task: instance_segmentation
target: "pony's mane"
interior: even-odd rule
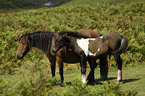
[[[62,35],[67,34],[67,36],[71,36],[79,38],[89,38],[89,36],[87,36],[76,31],[72,32],[74,31],[61,31],[60,30],[59,35]]]
[[[22,35],[21,36],[18,41],[19,42],[20,41],[22,37],[26,37],[28,35],[40,34],[40,33],[44,34],[42,33],[51,33],[53,32],[45,31],[35,31],[31,33],[25,33]]]

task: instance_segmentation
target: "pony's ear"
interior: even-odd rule
[[[26,35],[26,39],[29,40],[29,37],[28,39],[29,35]]]
[[[26,34],[24,31],[23,35]]]
[[[28,35],[27,33],[26,38],[27,40],[31,40],[32,39],[29,33]]]
[[[31,34],[26,34],[26,39],[28,40],[32,40],[32,38]]]
[[[29,34],[27,34],[26,39],[28,40],[30,49],[32,48],[33,40],[32,41],[32,36]]]

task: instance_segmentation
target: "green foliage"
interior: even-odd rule
[[[123,62],[125,66],[133,64],[138,64],[138,62],[144,62],[145,58],[145,18],[144,20],[145,14],[145,5],[144,0],[140,0],[140,2],[136,2],[136,0],[76,0],[71,0],[71,1],[56,7],[47,8],[47,7],[30,10],[19,10],[19,12],[10,10],[3,10],[0,14],[0,33],[1,31],[0,38],[0,74],[6,74],[11,77],[7,77],[0,78],[0,94],[5,95],[12,95],[16,94],[21,95],[36,95],[37,93],[40,95],[45,95],[48,93],[56,94],[60,95],[61,94],[55,92],[51,86],[55,85],[58,82],[57,79],[48,79],[52,76],[48,76],[49,71],[48,71],[50,64],[46,61],[48,60],[43,52],[35,48],[34,48],[25,56],[23,60],[18,60],[16,57],[17,49],[18,47],[17,42],[20,36],[24,33],[42,30],[45,31],[53,31],[51,32],[66,30],[74,31],[79,30],[84,28],[88,28],[100,33],[105,34],[112,31],[119,33],[119,34],[127,36],[129,40],[129,45],[127,51],[122,56]],[[65,95],[67,94],[74,95],[72,94],[80,95],[84,94],[91,95],[115,95],[127,93],[124,95],[131,94],[137,94],[132,91],[124,92],[120,91],[119,85],[107,84],[109,82],[104,82],[102,86],[97,89],[99,90],[94,89],[90,86],[85,86],[87,85],[82,86],[80,78],[78,81],[74,79],[71,85],[66,85],[66,90],[65,87],[61,95]],[[26,5],[33,6],[33,4],[29,3],[18,3],[8,0],[2,0],[2,3],[0,3],[0,8],[14,8],[21,7]],[[68,66],[66,70],[71,74],[72,68]],[[93,89],[90,93],[89,88]],[[113,58],[111,62],[115,60],[113,60]]]
[[[89,91],[87,87],[87,85],[82,83],[82,79],[81,78],[77,76],[78,77],[75,77],[72,81],[71,85],[65,85],[65,86],[64,90],[60,93],[57,92],[55,93],[54,94],[62,96],[75,96],[73,95],[77,96],[84,95],[89,93]]]
[[[132,91],[128,90],[124,91],[120,90],[120,85],[115,82],[111,81],[113,82],[108,82],[106,81],[101,83],[103,84],[98,86],[100,87],[96,88],[91,87],[93,86],[88,85],[84,84],[86,85],[83,85],[81,79],[78,77],[76,78],[73,80],[72,79],[72,84],[70,85],[66,85],[61,92],[61,93],[56,92],[56,93],[51,94],[51,95],[64,96],[136,96],[137,94],[138,93],[134,90],[130,90]]]
[[[38,95],[43,96],[47,94],[50,89],[51,91],[51,86],[55,84],[57,83],[55,82],[58,82],[56,78],[52,78],[52,80],[48,74],[49,73],[50,73],[48,69],[50,69],[50,67],[48,65],[44,64],[39,64],[41,65],[35,64],[31,64],[33,65],[23,65],[22,68],[18,68],[16,72],[17,74],[12,75],[8,75],[12,78],[6,79],[9,77],[5,77],[1,79],[0,80],[0,94],[3,95],[11,95],[9,96],[17,95],[30,96],[34,96]]]
[[[0,51],[1,54],[0,59],[0,73],[11,73],[16,69],[14,68],[20,66],[24,62],[18,63],[21,62],[17,60],[15,55],[18,47],[17,42],[20,36],[24,33],[36,31],[40,30],[47,31],[56,31],[69,30],[74,31],[85,28],[88,28],[101,33],[101,34],[105,34],[109,32],[114,31],[129,38],[129,43],[128,52],[124,55],[123,59],[126,65],[130,62],[142,62],[144,59],[144,46],[144,38],[145,22],[144,18],[145,12],[144,14],[145,7],[144,3],[140,3],[122,4],[118,5],[100,4],[98,3],[95,7],[93,6],[77,6],[67,7],[61,6],[53,8],[42,8],[34,10],[26,11],[11,13],[1,13],[0,18],[1,22],[0,23],[0,29],[1,33],[0,38],[0,45],[1,43]],[[28,59],[28,58],[33,62],[35,62],[33,58],[34,58],[39,61],[43,59],[42,55],[45,56],[41,51],[36,50],[32,49],[32,51],[27,54],[24,58]],[[69,5],[67,2],[65,5]]]
[[[65,79],[67,79],[64,83],[64,87],[60,88],[59,87],[60,82],[60,78],[57,73],[56,78],[50,78],[50,71],[47,69],[50,69],[50,66],[46,64],[26,64],[21,66],[21,68],[17,68],[15,74],[11,75],[2,75],[0,79],[0,95],[3,96],[9,95],[10,96],[18,95],[19,96],[23,95],[28,96],[34,96],[38,95],[43,96],[81,96],[79,95],[88,96],[135,96],[139,94],[143,95],[144,89],[144,81],[145,77],[143,71],[144,73],[144,66],[142,62],[142,65],[134,67],[129,67],[123,68],[123,72],[127,74],[123,74],[123,78],[129,78],[124,80],[123,82],[118,84],[116,83],[116,79],[112,80],[106,81],[99,83],[99,82],[98,78],[97,81],[98,82],[93,85],[82,84],[82,80],[80,76],[78,76],[78,69],[74,68],[71,68],[74,70],[69,70],[70,72],[65,71]],[[113,73],[112,76],[117,74],[116,68],[112,67],[110,69],[111,73]],[[133,73],[134,71],[134,74],[130,74],[128,73]],[[140,78],[141,76],[141,79],[137,79]],[[29,63],[28,60],[27,63]],[[67,82],[70,81],[70,83]],[[67,77],[68,74],[68,78]]]
[[[104,81],[106,82],[102,82],[103,86],[101,89],[101,90],[98,91],[100,92],[99,95],[104,96],[104,95],[107,96],[136,96],[137,94],[138,93],[134,90],[129,91],[131,90],[124,91],[126,92],[120,90],[120,87],[119,86],[121,85],[117,84],[115,83],[117,82],[110,82]]]

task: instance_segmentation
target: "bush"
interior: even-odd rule
[[[52,90],[51,86],[55,84],[57,83],[55,82],[58,82],[56,78],[51,78],[53,79],[49,78],[52,77],[47,74],[50,73],[48,69],[50,69],[50,67],[46,64],[34,64],[30,65],[26,64],[27,65],[24,65],[20,68],[16,68],[18,69],[14,72],[17,74],[9,75],[9,79],[6,78],[8,77],[2,77],[4,78],[0,79],[0,95],[7,95],[11,96],[16,95],[33,96],[39,95],[43,96],[47,96],[48,92],[48,91]]]
[[[111,82],[106,82],[108,81],[102,82],[102,85],[96,85],[92,86],[84,84],[85,85],[83,85],[80,77],[75,77],[71,84],[72,85],[65,85],[65,86],[61,92],[57,92],[51,93],[51,95],[64,96],[135,96],[137,95],[137,91],[133,90],[128,90],[124,91],[120,89],[120,85],[113,81]],[[94,86],[98,86],[98,88],[94,88]]]

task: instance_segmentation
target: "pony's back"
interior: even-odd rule
[[[126,36],[118,35],[120,34],[113,32],[111,32],[107,34],[106,35],[108,39],[108,44],[110,48],[111,49],[113,54],[120,54],[124,52],[127,48],[128,44],[128,38]]]
[[[79,33],[83,34],[92,38],[95,38],[100,37],[100,34],[90,29],[85,29],[87,28],[83,29],[82,29],[78,31]]]

